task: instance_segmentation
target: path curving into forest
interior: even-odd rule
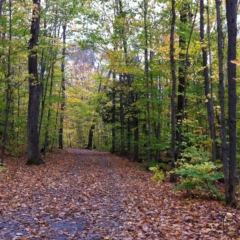
[[[0,239],[54,239],[58,240],[73,239],[93,240],[108,239],[130,240],[135,239],[235,239],[240,235],[240,215],[239,210],[226,209],[219,202],[195,198],[188,198],[182,193],[174,193],[171,189],[171,185],[166,182],[159,185],[150,181],[151,173],[139,170],[137,164],[104,152],[74,149],[57,150],[57,152],[46,155],[46,166],[24,166],[25,158],[16,163],[9,161],[6,170],[0,173]]]

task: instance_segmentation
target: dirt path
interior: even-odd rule
[[[128,200],[133,197],[134,201],[140,205],[140,199],[133,193],[138,190],[136,188],[132,189],[134,186],[134,179],[140,179],[144,181],[150,182],[149,178],[149,174],[147,174],[147,178],[133,175],[132,171],[136,170],[133,165],[126,160],[121,159],[107,153],[101,153],[92,151],[69,149],[68,151],[78,155],[78,170],[72,170],[76,173],[84,176],[84,184],[83,189],[86,189],[87,184],[87,192],[86,196],[90,201],[85,201],[86,205],[81,207],[85,209],[84,214],[87,213],[85,228],[79,237],[83,239],[134,239],[138,237],[136,233],[136,227],[141,219],[138,214],[137,216],[138,209],[132,210],[133,204]],[[155,239],[160,239],[161,233],[158,228],[156,231],[151,233]],[[128,187],[131,181],[133,185],[129,189]]]
[[[219,202],[187,198],[181,193],[174,193],[167,182],[160,185],[151,182],[149,173],[139,170],[135,164],[110,154],[86,150],[68,149],[47,155],[46,166],[37,166],[29,167],[24,165],[24,159],[17,164],[9,162],[7,169],[0,173],[0,240],[5,239],[52,239],[56,240],[79,239],[87,240],[114,239],[124,240],[139,239],[187,239],[236,239],[240,234],[239,228],[240,216],[239,211],[224,208]]]

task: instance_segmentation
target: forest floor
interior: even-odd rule
[[[21,240],[38,239],[63,240],[67,239],[102,240],[118,239],[120,240],[143,239],[149,240],[154,239],[179,239],[183,240],[204,239],[240,239],[240,211],[224,207],[220,202],[208,199],[202,195],[189,196],[183,192],[174,192],[171,185],[167,181],[159,185],[151,181],[151,173],[139,169],[137,164],[107,153],[87,150],[67,149],[49,153],[45,159],[46,164],[39,166],[25,166],[26,157],[14,161],[7,158],[6,167],[0,174],[0,240],[21,239]]]

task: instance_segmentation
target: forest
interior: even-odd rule
[[[240,198],[240,154],[239,143],[240,128],[237,121],[240,115],[238,76],[240,63],[239,38],[239,5],[237,0],[193,0],[22,0],[0,0],[0,129],[1,157],[0,174],[3,185],[6,173],[20,165],[19,169],[27,174],[23,165],[29,166],[28,171],[45,172],[44,167],[48,168],[48,159],[61,151],[63,155],[74,154],[68,149],[83,149],[83,156],[89,154],[91,160],[99,153],[100,165],[105,167],[105,157],[100,152],[110,152],[117,165],[122,158],[134,167],[158,186],[169,183],[175,191],[189,195],[206,195],[224,206],[238,209]],[[225,216],[232,219],[236,215],[236,226],[240,221],[240,214],[235,212]],[[228,229],[225,235],[231,238],[236,236]],[[176,235],[176,239],[194,239]],[[60,161],[59,166],[70,168]],[[0,205],[4,195],[0,191]],[[102,239],[116,239],[106,235]],[[114,164],[109,159],[106,166]],[[87,171],[96,171],[93,166]],[[149,226],[142,229],[145,234]],[[165,236],[161,239],[172,239]],[[77,156],[82,152],[76,152]]]

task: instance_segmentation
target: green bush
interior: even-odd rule
[[[142,170],[146,170],[148,171],[151,169],[149,168],[155,167],[159,167],[157,168],[162,169],[166,167],[166,164],[165,163],[161,163],[154,161],[150,161],[152,162],[147,162],[143,164],[142,164],[138,167]]]
[[[180,184],[174,187],[175,190],[185,189],[188,190],[192,189],[203,190],[207,190],[213,195],[217,196],[218,199],[222,199],[222,197],[218,190],[214,185],[217,180],[223,178],[223,173],[217,170],[222,167],[221,164],[215,165],[210,161],[209,153],[205,152],[202,150],[197,149],[193,146],[192,146],[185,149],[182,155],[181,154],[182,158],[178,162],[178,167],[171,171],[171,172],[179,175],[180,180]]]

